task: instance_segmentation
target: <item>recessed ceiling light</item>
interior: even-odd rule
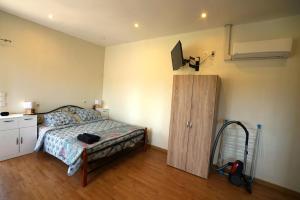
[[[202,12],[204,13],[201,13],[201,18],[206,18],[207,17],[207,13],[206,12]]]
[[[53,19],[53,14],[48,14],[48,18],[51,19]]]
[[[137,28],[139,27],[139,24],[138,23],[134,23],[134,27]]]

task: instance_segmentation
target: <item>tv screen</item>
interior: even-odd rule
[[[184,65],[184,61],[182,49],[181,41],[178,41],[178,42],[175,46],[171,52],[171,54],[173,70],[177,70]]]

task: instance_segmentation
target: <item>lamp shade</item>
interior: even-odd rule
[[[24,101],[26,102],[23,102],[23,105],[24,109],[32,109],[33,107],[33,102],[28,101]]]

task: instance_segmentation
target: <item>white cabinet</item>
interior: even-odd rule
[[[6,117],[0,117],[0,161],[27,154],[33,152],[35,144],[37,140],[37,117],[34,115],[30,116],[24,115],[11,115]]]
[[[96,108],[97,111],[101,113],[101,115],[103,118],[104,119],[109,119],[109,109],[105,108]]]
[[[2,161],[2,158],[9,157],[13,156],[19,153],[19,129],[11,129],[13,130],[0,131],[0,158]]]
[[[32,153],[34,151],[35,143],[36,145],[37,135],[37,128],[36,126],[34,127],[30,127],[20,128],[20,152],[23,156],[25,154]]]

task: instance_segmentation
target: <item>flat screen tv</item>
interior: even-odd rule
[[[173,70],[177,70],[184,65],[184,60],[183,56],[182,47],[181,41],[178,41],[178,42],[175,46],[171,52],[171,54]]]

